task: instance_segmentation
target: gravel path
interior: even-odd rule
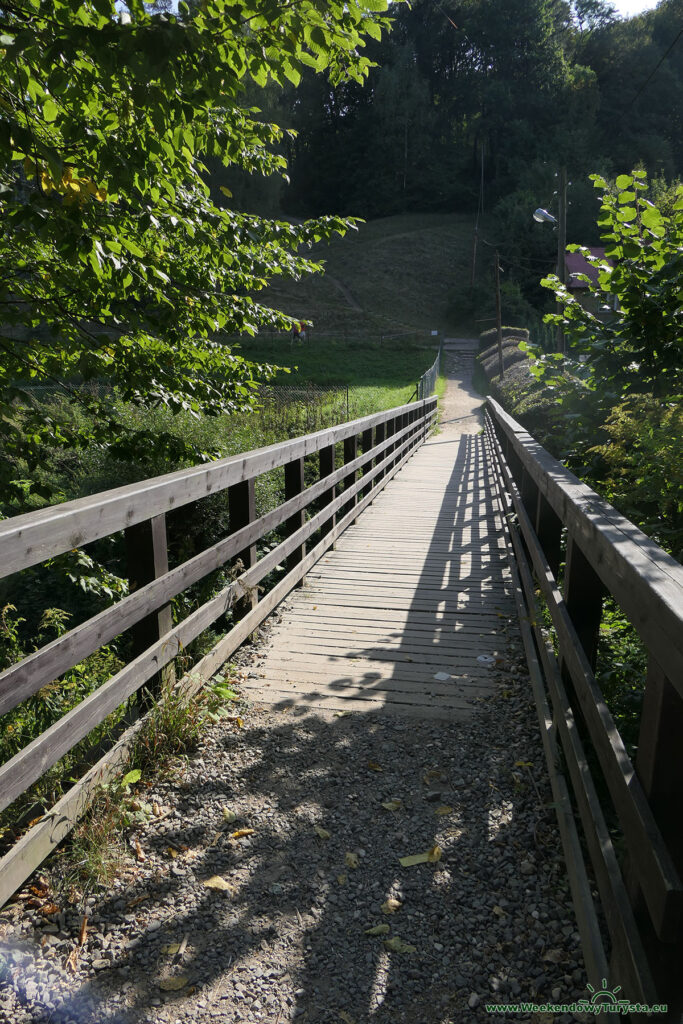
[[[254,704],[241,705],[242,726],[224,720],[208,730],[198,750],[170,776],[141,788],[141,797],[152,809],[152,819],[126,836],[129,852],[122,873],[110,889],[70,901],[59,886],[60,859],[0,914],[0,1024],[101,1024],[191,1024],[196,1021],[331,1024],[450,1024],[491,1020],[486,1002],[571,1001],[585,995],[586,982],[524,660],[513,631],[496,671],[496,696],[480,700],[470,721],[443,723],[369,714],[282,713]],[[494,1015],[500,1021],[573,1021],[576,1016],[524,1012]],[[258,643],[240,651],[236,676],[255,671],[264,650]],[[399,858],[429,851],[433,860],[405,867]],[[78,941],[84,911],[89,919],[83,946]]]

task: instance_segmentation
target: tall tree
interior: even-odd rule
[[[97,401],[90,434],[72,421],[59,423],[33,404],[21,382],[105,377],[126,398],[143,405],[156,404],[210,414],[247,407],[253,392],[254,368],[216,339],[217,332],[256,331],[263,325],[288,326],[288,316],[257,303],[252,295],[277,274],[299,275],[319,269],[302,254],[308,245],[350,225],[332,216],[297,225],[247,215],[213,201],[207,179],[208,158],[253,173],[285,173],[285,160],[275,150],[283,135],[279,127],[259,119],[245,102],[245,84],[298,84],[305,69],[328,73],[333,82],[365,80],[371,62],[362,53],[366,35],[377,39],[388,25],[386,0],[305,0],[289,5],[273,0],[204,0],[156,14],[140,0],[130,0],[126,9],[114,0],[0,0],[0,345],[3,355],[0,365],[0,485],[11,486],[18,501],[26,496],[20,478],[39,463],[44,443],[117,445],[123,451],[153,439],[131,433],[117,421],[104,399]]]

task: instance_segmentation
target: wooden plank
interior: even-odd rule
[[[378,700],[378,694],[387,694],[392,701],[409,702],[419,706],[428,704],[432,707],[452,707],[464,709],[475,707],[475,699],[489,696],[491,692],[482,689],[466,694],[459,692],[447,694],[430,694],[428,702],[423,691],[403,685],[391,686],[385,691],[381,686],[381,679],[376,682],[378,688],[371,690],[366,686],[355,683],[351,680],[334,682],[331,686],[325,679],[317,679],[312,684],[298,680],[289,680],[283,676],[269,676],[260,681],[260,687],[255,684],[259,681],[249,680],[249,685],[265,694],[268,688],[269,682],[279,691],[321,695],[326,693],[338,697],[345,694],[355,699]]]
[[[439,682],[435,677],[443,672],[459,678],[466,675],[471,680],[483,681],[487,684],[495,678],[492,669],[477,662],[476,657],[469,657],[459,652],[451,656],[430,660],[401,655],[393,657],[371,649],[363,653],[336,654],[327,650],[319,651],[295,651],[290,649],[288,654],[280,653],[265,660],[259,668],[265,672],[284,672],[290,675],[294,672],[310,674],[322,673],[326,675],[372,673],[390,674],[392,678],[418,684],[436,692],[439,688]],[[454,684],[450,681],[445,681],[441,684],[446,688]]]
[[[253,688],[253,699],[260,704],[273,706],[277,711],[296,710],[300,711],[313,710],[317,712],[375,714],[384,716],[388,714],[417,719],[434,719],[440,721],[466,720],[473,714],[470,707],[446,706],[435,708],[428,705],[414,703],[409,700],[392,699],[387,693],[379,698],[356,698],[332,693],[316,694],[301,692],[292,689],[282,690],[275,689],[261,690]]]
[[[405,407],[399,407],[286,442],[143,481],[19,516],[0,522],[0,578],[158,515],[272,470],[391,419]],[[425,414],[433,413],[437,403],[435,397],[419,404]]]
[[[469,665],[474,671],[481,670],[481,664],[477,660],[484,650],[482,646],[467,648],[454,645],[419,648],[412,643],[397,643],[393,648],[381,642],[375,643],[370,640],[345,647],[339,637],[331,641],[327,638],[311,637],[307,642],[305,637],[294,637],[290,635],[286,639],[288,654],[277,655],[284,665],[291,660],[314,659],[336,659],[374,661],[390,664],[411,665],[417,673],[428,673],[455,665]],[[496,651],[496,655],[503,659],[502,652]],[[495,655],[493,650],[487,650],[487,654]]]

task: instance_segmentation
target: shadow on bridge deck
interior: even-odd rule
[[[475,700],[493,693],[495,667],[505,657],[506,631],[513,610],[501,523],[494,506],[481,435],[455,435],[448,427],[419,450],[375,502],[343,536],[336,547],[307,576],[305,586],[287,600],[257,678],[246,680],[254,698],[281,707],[302,705],[333,710],[386,710],[422,716],[457,717],[470,714]]]

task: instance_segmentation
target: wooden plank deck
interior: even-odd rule
[[[514,615],[505,545],[488,475],[481,434],[461,434],[457,415],[410,459],[404,468],[305,579],[304,585],[284,602],[257,672],[243,683],[250,698],[280,707],[308,707],[332,710],[395,711],[425,717],[467,718],[476,702],[496,689],[491,665],[478,659],[504,656],[504,629]]]

